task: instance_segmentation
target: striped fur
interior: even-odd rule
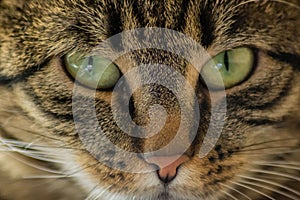
[[[55,0],[51,1],[29,0],[0,0],[0,167],[0,199],[101,199],[293,199],[300,199],[299,174],[300,76],[300,4],[298,0],[213,0],[165,0],[161,1],[139,0]],[[73,118],[73,112],[80,114],[83,121],[90,123],[88,113],[82,107],[72,112],[72,99],[74,82],[66,73],[63,62],[63,56],[72,51],[88,52],[108,38],[123,31],[144,27],[161,27],[175,30],[185,34],[200,44],[213,56],[221,52],[235,47],[248,46],[256,50],[257,66],[247,81],[226,91],[227,99],[227,113],[222,135],[215,148],[204,158],[200,159],[198,153],[209,122],[212,103],[208,93],[199,76],[187,62],[180,57],[168,52],[150,49],[132,52],[115,61],[123,74],[144,62],[156,63],[170,65],[190,82],[197,94],[201,115],[200,125],[197,136],[187,153],[192,159],[182,165],[175,180],[166,187],[160,183],[156,173],[136,174],[112,169],[100,163],[86,151],[75,130]],[[119,129],[113,119],[110,105],[112,91],[96,91],[95,98],[97,117],[107,136],[115,145],[129,151],[140,152],[155,150],[167,144],[174,135],[180,116],[180,110],[175,95],[161,86],[151,85],[133,94],[133,117],[136,123],[144,125],[149,122],[147,111],[151,105],[158,104],[163,105],[170,115],[165,128],[161,133],[150,139],[138,139],[130,137]],[[94,151],[106,154],[108,164],[117,165],[127,165],[133,161],[140,169],[147,165],[140,157],[132,157],[127,161],[118,162],[119,158],[115,153],[107,150],[105,145],[100,143]],[[94,98],[82,95],[78,100],[82,105]],[[115,49],[123,48],[120,40]],[[189,140],[188,130],[183,139]],[[88,128],[84,130],[87,134],[93,130]],[[187,47],[182,46],[182,51],[188,51]],[[188,95],[181,91],[188,102]],[[166,76],[162,70],[159,75]],[[165,98],[157,97],[158,93]]]

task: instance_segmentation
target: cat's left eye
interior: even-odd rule
[[[121,74],[117,66],[111,61],[107,59],[100,56],[85,56],[79,53],[70,53],[65,56],[65,65],[67,70],[73,78],[82,84],[88,87],[101,90],[109,89],[115,86],[119,79]]]
[[[255,57],[254,54],[253,49],[246,47],[236,48],[231,50],[225,51],[217,55],[210,60],[203,68],[201,72],[201,75],[205,82],[208,87],[212,89],[218,90],[223,88],[228,89],[233,87],[241,83],[247,79],[252,71],[254,67],[254,61]]]

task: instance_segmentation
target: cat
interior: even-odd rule
[[[170,0],[166,1],[134,0],[55,0],[51,1],[29,0],[0,0],[0,199],[183,199],[203,199],[207,200],[228,199],[300,199],[299,153],[300,107],[300,2],[296,0],[222,0]],[[150,81],[133,92],[125,102],[119,94],[117,81],[124,76],[124,93],[140,79],[161,81],[173,89]],[[157,134],[145,138],[130,135],[130,120],[138,127],[148,127],[152,131],[157,129]],[[106,78],[96,83],[86,77],[92,73],[98,73],[94,67],[107,63]],[[122,102],[129,111],[127,116],[119,115],[119,121],[128,131],[122,131],[112,113]],[[203,148],[211,126],[213,133],[220,132],[203,155]],[[120,55],[113,60],[111,51],[105,56],[97,51],[106,40],[110,50]],[[104,135],[98,136],[92,125],[93,117],[98,121]],[[222,117],[220,108],[224,108],[223,124],[219,129],[210,124]],[[178,134],[179,138],[172,147],[158,153],[153,153],[168,145]],[[190,84],[187,88],[179,86],[181,78]],[[77,71],[77,65],[86,67],[83,72]],[[90,115],[90,102],[95,111],[94,116]],[[219,84],[215,74],[220,73],[222,80]],[[122,157],[122,152],[127,152],[130,157]],[[225,97],[226,105],[218,104]],[[166,49],[154,48],[164,44]],[[199,58],[188,60],[198,53]],[[112,107],[115,93],[118,98]],[[147,41],[141,45],[139,38]],[[131,79],[125,76],[132,72]],[[147,136],[149,129],[143,129]],[[181,126],[183,131],[176,134]],[[133,45],[141,47],[134,50]],[[196,45],[196,49],[191,48],[192,44]],[[124,53],[126,48],[132,51]]]

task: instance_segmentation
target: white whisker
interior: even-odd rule
[[[61,174],[55,175],[31,175],[25,176],[22,178],[27,179],[56,179],[69,178],[79,176],[78,173],[88,168],[93,166],[99,163],[94,163],[96,164],[92,164],[85,167],[84,168],[81,166],[71,169],[70,168],[68,172],[65,172],[60,175]]]
[[[106,192],[114,185],[111,185],[109,186],[104,189],[97,188],[92,191],[90,195],[85,199],[88,200],[97,200]]]
[[[218,183],[221,185],[229,189],[238,193],[246,198],[246,199],[251,200],[253,200],[245,194],[240,191],[236,189],[235,188],[223,183]]]
[[[286,186],[270,181],[261,179],[259,178],[250,177],[242,175],[237,175],[237,176],[245,179],[252,180],[265,183],[275,186],[276,186],[289,191],[299,196],[300,196],[300,193]]]
[[[28,175],[21,177],[24,179],[54,179],[69,178],[74,177],[74,176],[58,175]]]
[[[296,153],[300,152],[300,149],[290,150],[286,150],[286,147],[284,150],[280,151],[272,151],[268,152],[261,150],[261,152],[258,152],[254,153],[249,150],[247,151],[239,151],[234,154],[239,155],[255,156],[255,157],[264,155],[268,156],[269,155],[280,155],[285,154]]]
[[[266,189],[273,192],[280,194],[293,200],[298,200],[300,199],[295,196],[291,195],[290,195],[284,192],[270,187],[257,183],[253,183],[248,181],[240,180],[239,182],[245,183],[246,184],[251,185],[265,189]]]
[[[286,174],[272,171],[261,170],[253,169],[248,169],[248,171],[259,173],[266,174],[274,175],[283,177],[298,181],[300,181],[300,178]]]
[[[51,149],[52,151],[47,150],[47,151],[44,150],[48,148],[46,148],[45,147],[43,151],[39,150],[37,151],[29,150],[24,148],[25,145],[28,146],[28,144],[23,142],[10,140],[5,140],[1,138],[0,137],[1,146],[3,146],[7,148],[3,149],[5,151],[10,152],[8,151],[18,153],[31,158],[43,161],[55,163],[59,163],[61,164],[65,163],[64,159],[59,160],[58,158],[62,156],[61,155],[59,152],[54,152],[53,149]],[[31,143],[31,147],[33,148],[33,143]]]
[[[261,151],[272,150],[272,152],[275,148],[277,151],[282,150],[300,150],[299,147],[295,146],[284,146],[280,145],[282,146],[268,146],[260,148],[255,148],[251,147],[240,150],[237,152],[252,152]]]
[[[291,165],[276,164],[265,162],[259,162],[255,161],[257,162],[252,162],[253,164],[263,166],[267,166],[274,167],[283,168],[287,169],[300,170],[300,167],[290,166]]]
[[[287,138],[283,139],[271,140],[262,142],[254,143],[244,146],[241,147],[241,149],[247,149],[252,148],[256,146],[260,146],[262,145],[266,146],[266,144],[276,143],[280,142],[281,143],[284,141],[291,141],[291,140],[293,141],[297,138]]]
[[[19,114],[25,114],[20,110],[10,110],[2,108],[0,108],[0,112],[1,111],[9,113],[21,115]]]
[[[40,137],[49,139],[54,141],[63,142],[57,138],[51,137],[47,135],[44,135],[40,133],[34,131],[19,127],[11,125],[10,126],[10,127],[21,130],[22,131],[24,131],[30,134],[36,135]],[[34,123],[31,127],[35,125]]]
[[[9,155],[9,156],[22,163],[28,166],[32,167],[41,171],[42,171],[54,174],[64,174],[64,172],[56,170],[54,170],[41,166],[34,164],[30,162],[24,160],[20,158],[17,158],[17,157],[10,154]]]
[[[282,164],[287,165],[291,165],[300,166],[300,162],[286,161],[267,161],[269,162],[263,161],[257,161],[255,162],[263,163],[276,164],[281,165]]]
[[[85,197],[86,200],[91,198],[91,197],[96,189],[97,189],[98,185],[94,186],[87,194],[88,194],[86,198]]]
[[[229,181],[234,184],[250,190],[262,195],[265,197],[269,198],[267,199],[275,200],[275,199],[268,195],[264,193],[249,186],[245,185],[244,184],[232,181]]]
[[[235,200],[239,200],[238,199],[229,193],[225,191],[221,190],[221,192]]]
[[[18,153],[29,158],[35,159],[41,161],[55,163],[59,164],[63,164],[66,162],[62,160],[58,160],[55,156],[53,156],[54,158],[53,159],[46,156],[50,156],[48,155],[35,155],[36,152],[29,152],[21,150],[16,149],[18,148],[10,149],[6,148],[8,149],[0,149],[2,151],[9,152]],[[60,156],[59,154],[56,155]]]

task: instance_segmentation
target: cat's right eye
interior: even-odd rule
[[[201,72],[201,75],[207,85],[211,88],[217,90],[224,88],[227,89],[231,88],[241,83],[246,80],[249,75],[254,67],[254,61],[255,57],[254,54],[253,49],[246,47],[241,47],[225,51],[220,53],[211,59],[203,68]]]
[[[82,84],[90,88],[102,90],[109,89],[115,86],[119,79],[121,74],[117,66],[111,61],[107,59],[100,56],[86,56],[82,54],[78,53],[70,53],[65,56],[65,65],[67,70],[72,77]]]

